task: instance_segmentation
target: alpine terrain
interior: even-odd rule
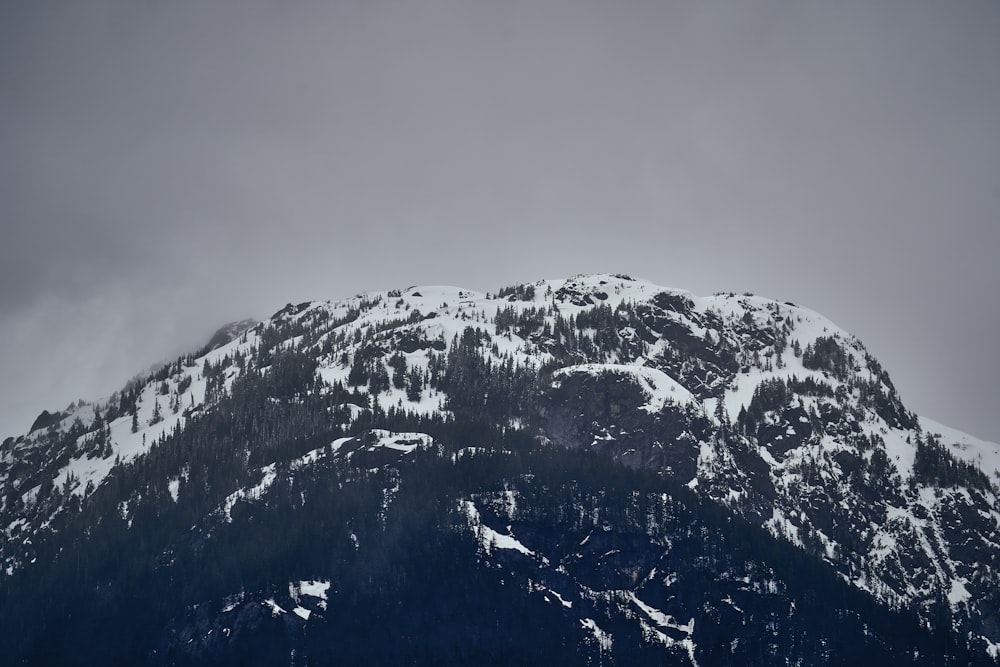
[[[206,347],[137,377],[111,397],[40,414],[28,433],[5,439],[0,447],[0,664],[296,665],[359,664],[829,665],[894,664],[937,665],[993,664],[1000,653],[1000,449],[907,410],[885,371],[859,340],[809,309],[747,294],[701,297],[621,275],[591,275],[511,286],[488,295],[454,287],[424,286],[361,295],[344,301],[290,304],[264,322],[241,322],[222,329]]]

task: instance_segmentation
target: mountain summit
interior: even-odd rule
[[[202,350],[177,359],[104,400],[41,414],[30,432],[0,445],[0,634],[14,664],[355,664],[409,663],[750,664],[991,664],[1000,652],[1000,509],[997,498],[1000,449],[907,410],[886,372],[859,340],[812,310],[747,294],[701,297],[622,275],[589,275],[510,286],[490,295],[449,286],[422,286],[361,295],[343,301],[290,304],[265,321],[224,329]]]

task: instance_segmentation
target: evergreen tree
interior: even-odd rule
[[[398,351],[389,357],[388,364],[392,371],[392,384],[397,389],[404,389],[406,385],[406,376],[407,364],[405,356]]]
[[[158,398],[154,402],[154,407],[153,412],[149,421],[149,425],[155,425],[163,420],[161,409]]]
[[[413,367],[406,376],[406,387],[407,399],[412,402],[420,401],[423,389],[423,377],[418,367]]]

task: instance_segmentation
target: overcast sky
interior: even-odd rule
[[[363,291],[441,282],[487,291],[515,282],[597,271],[624,272],[697,293],[748,291],[812,307],[859,336],[889,371],[909,408],[974,434],[1000,442],[998,326],[1000,322],[1000,4],[994,0],[942,2],[815,2],[359,1],[328,2],[128,0],[76,2],[0,1],[0,436],[25,432],[38,412],[110,393],[143,367],[197,347],[223,322],[266,317],[289,301],[344,298]]]

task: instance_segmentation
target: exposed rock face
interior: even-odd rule
[[[52,425],[58,423],[66,416],[61,413],[50,414],[47,410],[43,410],[34,421],[29,429],[29,434],[39,430],[47,428]]]
[[[230,342],[243,333],[257,324],[257,320],[247,319],[227,324],[217,330],[212,336],[203,351],[208,352],[223,346]]]
[[[611,367],[603,370],[579,369],[575,372],[562,373],[543,396],[543,431],[555,444],[574,449],[590,449],[631,467],[659,470],[679,479],[690,480],[695,476],[701,441],[710,437],[713,429],[709,421],[693,402],[667,402],[650,410],[648,394],[634,374]]]

